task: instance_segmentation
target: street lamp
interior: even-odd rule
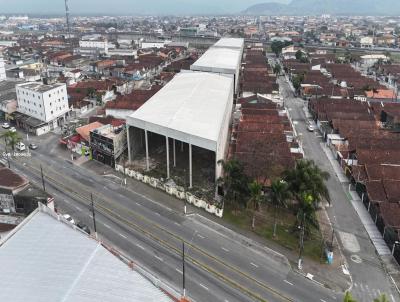
[[[400,244],[400,242],[399,241],[395,241],[393,245],[391,254],[393,255],[395,250],[396,245],[399,244]]]

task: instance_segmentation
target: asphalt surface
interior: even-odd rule
[[[280,85],[281,93],[285,101],[285,105],[288,109],[294,125],[302,143],[306,158],[312,159],[324,170],[330,173],[331,176],[327,183],[332,203],[332,207],[327,208],[328,215],[332,223],[334,228],[339,235],[338,237],[352,277],[352,284],[351,291],[356,300],[362,302],[369,302],[380,295],[384,293],[391,302],[400,301],[400,299],[381,262],[369,237],[359,217],[350,202],[348,191],[348,184],[341,184],[321,146],[323,141],[318,132],[308,132],[306,126],[306,117],[304,109],[306,103],[302,99],[294,97],[292,90],[285,78],[282,75],[278,80]]]
[[[32,151],[31,157],[13,159],[12,167],[40,185],[40,173],[39,166],[42,165],[46,176],[47,190],[54,195],[57,204],[61,211],[70,214],[75,220],[84,222],[93,230],[90,210],[88,206],[92,192],[96,206],[98,231],[99,236],[177,290],[181,292],[182,276],[181,248],[183,239],[186,243],[187,275],[186,293],[195,301],[326,301],[340,301],[343,294],[334,292],[315,283],[292,271],[285,258],[276,253],[245,240],[229,231],[204,222],[193,215],[186,216],[179,212],[165,206],[163,200],[171,197],[148,186],[145,192],[139,190],[142,184],[126,188],[120,185],[119,180],[97,174],[85,168],[75,165],[67,160],[57,157],[58,148],[54,139],[40,143],[39,150]],[[41,137],[29,139],[41,142]]]

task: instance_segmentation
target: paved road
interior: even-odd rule
[[[32,151],[32,157],[28,159],[21,158],[14,161],[12,165],[20,170],[29,178],[38,181],[39,173],[38,166],[42,164],[48,179],[50,192],[55,193],[56,201],[61,209],[91,226],[90,215],[87,206],[89,201],[88,197],[93,191],[96,202],[96,209],[103,215],[99,215],[99,232],[102,237],[169,283],[179,290],[181,283],[181,269],[180,252],[182,239],[187,242],[189,267],[188,272],[188,293],[195,301],[253,301],[258,299],[268,301],[340,301],[342,294],[335,293],[316,284],[293,272],[284,258],[275,253],[255,244],[249,245],[249,241],[225,229],[206,224],[195,216],[186,216],[164,206],[163,200],[171,197],[161,192],[146,187],[146,191],[139,193],[142,183],[127,189],[105,177],[84,168],[72,164],[57,157],[57,148],[51,145],[45,149],[43,143],[38,151]]]
[[[305,157],[312,159],[323,169],[329,172],[331,176],[327,183],[332,202],[332,207],[328,208],[327,211],[331,221],[339,236],[344,255],[346,258],[353,281],[353,285],[351,291],[355,297],[361,302],[367,302],[372,301],[381,293],[386,293],[390,301],[396,302],[400,300],[379,259],[376,254],[375,250],[362,223],[350,202],[347,189],[348,184],[342,184],[336,176],[334,171],[324,152],[321,147],[322,139],[317,133],[308,132],[306,128],[306,117],[304,111],[304,102],[302,99],[293,97],[293,92],[283,76],[278,79],[285,102],[296,128],[302,142],[305,153]],[[356,262],[352,260],[356,258]]]

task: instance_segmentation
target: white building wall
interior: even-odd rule
[[[132,115],[135,111],[135,110],[116,109],[106,109],[106,116],[112,116],[115,118],[120,119],[124,119],[126,120],[128,116]]]
[[[69,111],[66,85],[64,84],[52,89],[45,92],[38,92],[25,88],[24,85],[16,85],[17,95],[18,111],[27,115],[38,119],[44,122],[48,122],[54,120],[59,117],[62,116]]]
[[[108,51],[108,41],[106,40],[102,41],[96,40],[80,40],[79,42],[79,46],[82,48],[95,48],[100,50],[107,54]]]
[[[6,75],[5,66],[4,60],[1,56],[0,58],[0,81],[4,80],[6,79]]]

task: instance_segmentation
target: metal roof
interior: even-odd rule
[[[242,49],[237,49],[218,47],[211,47],[194,63],[191,66],[191,70],[210,72],[219,73],[236,74],[238,78],[238,71],[240,67],[242,56]]]
[[[221,38],[220,40],[213,45],[213,47],[222,47],[226,48],[243,49],[244,47],[244,39],[242,38]]]
[[[145,301],[162,302],[172,301],[165,294],[137,272],[131,269],[99,243],[82,232],[74,229],[66,222],[58,221],[54,212],[46,213],[49,209],[44,206],[34,212],[0,242],[0,263],[2,279],[0,294],[0,301],[27,302],[99,302],[141,302]]]
[[[127,124],[133,126],[166,136],[180,140],[212,151],[216,151],[226,120],[230,117],[233,100],[232,101],[233,89],[233,77],[228,75],[222,75],[210,73],[185,71],[178,74],[165,86],[141,107],[135,112],[127,118]]]

